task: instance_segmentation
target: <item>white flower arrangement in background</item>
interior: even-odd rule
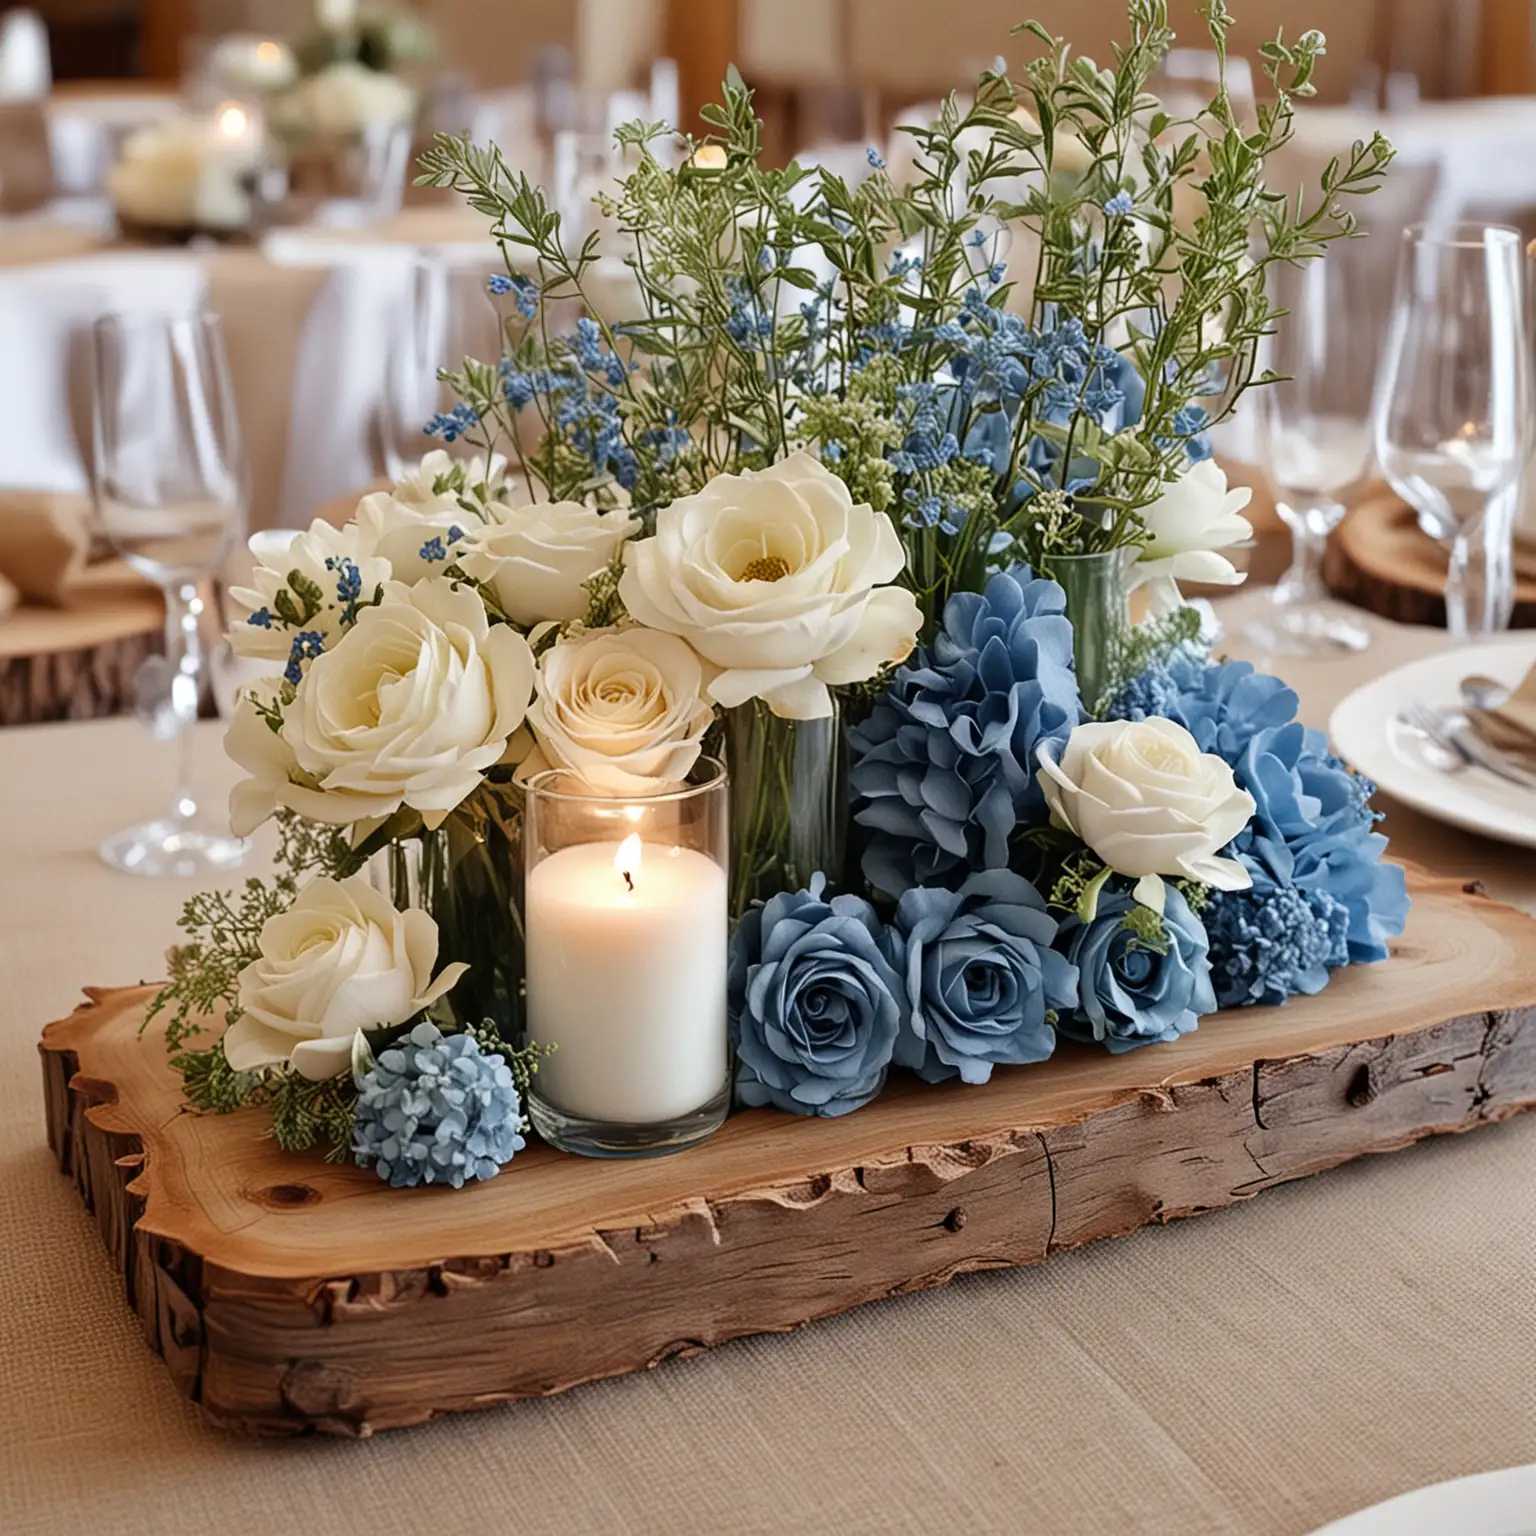
[[[447,964],[434,978],[439,946],[438,924],[419,908],[400,911],[362,875],[339,881],[322,877],[307,884],[287,911],[266,920],[259,935],[259,957],[243,968],[237,981],[240,1014],[224,1036],[224,1054],[234,1072],[287,1065],[311,1082],[332,1078],[349,1068],[356,1036],[406,1023],[447,993],[468,968],[462,963]]]

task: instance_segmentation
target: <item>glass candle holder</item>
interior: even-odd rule
[[[528,1037],[553,1051],[543,1059],[530,1091],[528,1113],[541,1137],[566,1151],[605,1157],[655,1156],[697,1145],[720,1127],[730,1104],[730,1069],[727,1025],[728,777],[720,761],[704,758],[687,786],[637,800],[594,795],[581,779],[560,768],[535,775],[526,785],[525,836]]]

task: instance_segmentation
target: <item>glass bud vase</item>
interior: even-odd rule
[[[1137,551],[1133,548],[1122,548],[1098,553],[1049,556],[1044,571],[1064,589],[1067,615],[1074,629],[1074,661],[1084,708],[1094,712],[1113,678],[1113,670],[1130,632],[1129,579]]]
[[[370,858],[367,870],[375,887],[388,893],[397,908],[417,907],[429,913],[438,924],[439,948],[435,973],[450,962],[465,962],[470,968],[433,1011],[445,1010],[461,1026],[477,1026],[489,1018],[508,1043],[521,1042],[524,1020],[523,829],[520,791],[513,786],[487,785],[436,829],[388,845]]]
[[[725,757],[730,779],[730,911],[734,923],[754,900],[765,900],[785,890],[802,890],[819,871],[835,886],[842,882],[847,826],[847,759],[840,704],[834,693],[832,716],[810,720],[781,719],[762,700],[753,700],[725,712]]]

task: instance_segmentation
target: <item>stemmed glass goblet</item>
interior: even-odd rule
[[[192,746],[204,674],[203,624],[205,584],[227,559],[244,531],[247,490],[239,429],[221,330],[213,315],[140,313],[103,315],[94,325],[94,499],[100,530],[130,566],[161,586],[166,602],[166,652],[155,724],[180,742],[179,770],[174,799],[168,815],[111,836],[100,847],[105,862],[130,873],[155,876],[186,876],[238,866],[250,844],[229,834],[226,820],[203,821],[194,790]]]
[[[1422,530],[1450,547],[1446,592],[1447,628],[1453,640],[1495,632],[1507,627],[1513,603],[1511,544],[1518,490],[1529,447],[1529,379],[1521,237],[1513,228],[1461,224],[1443,232],[1422,225],[1405,231],[1392,323],[1381,366],[1375,409],[1375,450],[1392,489],[1414,508]]]

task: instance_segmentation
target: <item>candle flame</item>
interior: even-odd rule
[[[622,841],[615,855],[614,866],[625,882],[627,891],[633,893],[635,887],[634,876],[638,871],[641,863],[642,847],[638,834],[631,834]]]
[[[256,55],[265,62],[276,62],[281,56],[280,46],[277,42],[270,40],[264,40],[257,44]]]
[[[226,137],[233,139],[242,137],[249,129],[249,119],[245,110],[237,104],[230,103],[218,110],[216,121],[219,132]]]

